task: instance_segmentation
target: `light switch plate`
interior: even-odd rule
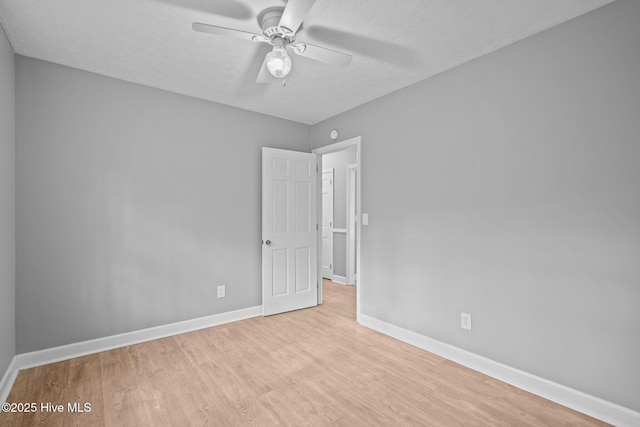
[[[362,216],[362,225],[368,225],[368,215],[367,213],[363,213]]]

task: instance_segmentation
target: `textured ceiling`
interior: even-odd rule
[[[604,0],[316,0],[296,39],[352,54],[354,59],[347,69],[339,69],[292,54],[293,69],[284,88],[278,79],[266,85],[255,84],[255,80],[265,55],[270,50],[268,45],[194,32],[190,26],[196,21],[250,32],[261,33],[256,17],[264,8],[286,4],[281,0],[0,0],[0,19],[16,53],[120,79],[308,124],[313,124],[573,18],[611,2]]]

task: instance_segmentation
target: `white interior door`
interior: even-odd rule
[[[262,250],[263,314],[268,315],[304,308],[317,305],[317,189],[317,156],[313,154],[269,148],[262,148]]]
[[[333,225],[334,217],[334,169],[323,169],[322,180],[322,268],[322,277],[333,280],[333,237],[334,229]]]

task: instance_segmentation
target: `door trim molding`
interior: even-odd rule
[[[321,162],[322,155],[344,150],[352,147],[356,147],[356,217],[359,219],[356,226],[356,239],[357,245],[356,254],[358,277],[356,284],[356,318],[359,319],[361,315],[361,293],[363,283],[361,265],[361,248],[362,244],[361,233],[361,207],[362,181],[361,176],[362,172],[361,151],[361,136],[352,138],[317,148],[311,151],[318,156],[320,165],[319,169],[322,169]],[[318,180],[318,189],[317,193],[318,199],[317,207],[318,215],[318,224],[322,221],[321,187],[321,180]],[[318,304],[322,304],[322,281],[321,272],[318,273]],[[318,247],[318,262],[321,263],[320,254],[322,248]],[[318,243],[320,247],[321,237],[321,230],[319,230]]]
[[[329,236],[328,248],[330,252],[328,274],[324,274],[328,271],[325,269],[324,250],[325,247],[324,242],[323,230],[325,222],[323,217],[319,216],[317,218],[318,224],[320,224],[320,236],[321,240],[318,244],[317,249],[323,252],[318,258],[322,261],[319,267],[321,270],[321,277],[334,281],[334,272],[333,268],[334,262],[334,235],[335,231],[334,227],[335,221],[335,206],[334,202],[335,180],[335,168],[322,168],[322,177],[317,177],[322,181],[324,181],[324,174],[331,174],[330,182],[331,192],[331,208],[332,216],[329,228],[330,229]],[[324,210],[324,192],[323,192],[318,199],[320,202],[319,212]],[[319,187],[324,191],[323,182]],[[317,161],[318,165],[321,162]]]
[[[347,284],[352,285],[356,284],[356,270],[355,266],[356,254],[356,242],[355,229],[357,217],[356,212],[356,206],[357,206],[355,198],[356,194],[357,174],[358,169],[357,164],[350,164],[346,166],[347,189],[346,194],[347,220],[347,226],[346,230],[347,234],[346,238],[347,242],[347,270],[346,274]],[[352,171],[353,173],[353,182],[352,182]]]

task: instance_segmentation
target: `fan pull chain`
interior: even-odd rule
[[[286,87],[286,78],[287,77],[283,78],[283,87]]]

